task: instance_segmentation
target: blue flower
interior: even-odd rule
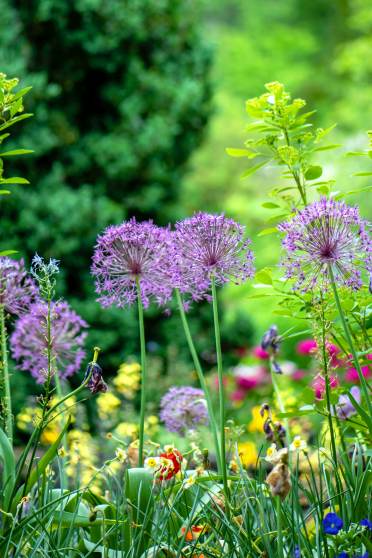
[[[372,530],[372,522],[367,518],[360,520],[359,526],[360,525],[366,527],[370,530]]]
[[[342,552],[335,557],[337,558],[350,558],[348,553],[344,552]]]
[[[343,526],[343,522],[341,518],[335,513],[330,512],[326,515],[323,520],[323,528],[325,533],[331,535],[336,535],[341,530]]]
[[[300,548],[297,544],[294,549],[294,553],[293,554],[294,558],[301,558],[301,553]]]

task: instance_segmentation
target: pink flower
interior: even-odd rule
[[[308,355],[314,353],[317,347],[317,343],[315,340],[311,339],[307,339],[300,341],[297,345],[297,353],[301,355]]]
[[[247,391],[252,389],[262,382],[266,379],[266,368],[260,365],[254,366],[240,365],[235,367],[233,371],[235,379],[236,385],[238,389]]]
[[[259,346],[256,346],[252,351],[253,355],[257,358],[263,360],[267,360],[269,357],[269,353],[263,349]]]
[[[306,374],[307,373],[303,370],[299,369],[292,374],[292,379],[297,380],[301,380]]]
[[[253,389],[258,383],[257,379],[256,378],[252,378],[241,376],[237,376],[236,379],[236,385],[243,390],[247,391]]]
[[[230,394],[230,399],[233,401],[239,402],[243,400],[244,400],[246,393],[245,391],[241,389],[238,389],[236,390]]]
[[[352,383],[359,382],[359,376],[356,368],[350,368],[346,371],[345,376],[345,380]],[[362,373],[365,378],[369,378],[371,375],[371,370],[369,365],[365,365],[361,367]]]
[[[323,399],[324,394],[326,390],[326,382],[324,377],[319,374],[315,377],[315,378],[312,383],[312,388],[314,389],[315,397],[315,398],[319,400]],[[338,387],[339,383],[338,378],[335,376],[330,376],[329,381],[331,390],[337,387]]]

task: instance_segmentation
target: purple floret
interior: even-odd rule
[[[87,333],[83,330],[88,327],[86,322],[74,311],[70,307],[66,301],[51,302],[51,336],[52,374],[57,373],[60,378],[67,378],[79,370],[85,355],[83,346]],[[18,368],[31,373],[38,383],[44,383],[48,375],[47,340],[47,319],[48,307],[46,302],[38,302],[29,307],[29,312],[18,320],[10,340],[13,358],[18,362]]]
[[[194,430],[199,426],[204,425],[208,425],[208,414],[206,404],[204,397],[204,392],[200,389],[187,386],[180,387],[171,387],[167,393],[163,396],[160,406],[160,419],[165,425],[168,431],[177,433],[183,437],[187,431]]]
[[[216,215],[199,212],[192,217],[177,223],[174,238],[177,256],[178,269],[175,281],[176,285],[182,292],[190,294],[195,301],[204,297],[208,298],[211,286],[211,280],[213,276],[217,285],[221,285],[228,282],[240,283],[254,275],[253,253],[248,247],[250,243],[249,239],[244,238],[245,228],[233,220],[221,215]]]
[[[3,305],[6,312],[19,316],[26,312],[28,308],[36,299],[38,295],[38,289],[34,281],[28,274],[24,266],[23,260],[17,261],[4,256],[0,256],[0,305]]]
[[[339,418],[345,420],[357,413],[357,411],[354,406],[348,394],[342,394],[339,398],[336,408],[337,414]],[[350,390],[352,396],[359,405],[361,402],[361,395],[360,390],[357,386],[353,386]]]
[[[330,268],[337,284],[356,290],[362,286],[361,271],[363,267],[371,274],[372,268],[371,243],[368,231],[368,223],[360,217],[358,208],[348,206],[343,202],[323,198],[309,205],[299,212],[289,221],[278,226],[279,231],[286,233],[282,245],[286,253],[282,261],[286,278],[296,280],[294,288],[304,292],[311,290],[316,287],[326,291],[331,283]]]
[[[98,300],[104,307],[113,305],[120,308],[129,306],[137,300],[137,281],[139,282],[143,304],[147,308],[152,298],[159,304],[165,304],[172,295],[172,268],[174,260],[174,249],[169,229],[158,227],[150,221],[138,223],[133,217],[131,220],[120,225],[108,227],[98,239],[93,257],[92,273],[96,281],[96,291],[100,296]]]

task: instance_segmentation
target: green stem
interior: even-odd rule
[[[270,365],[271,376],[273,388],[277,399],[279,409],[282,414],[286,413],[285,405],[281,396],[280,389],[278,385],[276,376],[278,375],[273,370],[273,368],[271,364]],[[286,432],[286,437],[288,442],[288,444],[291,438],[290,433],[289,422],[288,418],[285,418],[284,421]]]
[[[330,396],[330,380],[328,370],[328,359],[326,345],[326,332],[324,310],[323,304],[321,317],[322,327],[322,356],[325,381],[325,394],[327,410],[327,416],[330,434],[332,455],[335,467],[335,477],[338,496],[337,499],[340,511],[342,514],[342,501],[341,497],[342,489],[338,473],[338,460],[336,444],[336,439],[333,426],[332,411]]]
[[[328,267],[335,300],[338,311],[344,331],[346,339],[348,343],[359,378],[361,386],[364,396],[366,405],[367,405],[369,414],[371,417],[372,413],[372,406],[369,391],[368,385],[364,376],[361,369],[355,347],[352,338],[349,327],[344,314],[340,300],[332,268],[331,266]]]
[[[216,349],[219,392],[220,429],[220,454],[224,489],[226,500],[226,511],[228,511],[229,495],[229,490],[227,478],[226,455],[225,424],[225,404],[223,378],[223,367],[221,345],[218,311],[218,305],[215,281],[214,277],[212,277],[211,281],[214,325]]]
[[[278,558],[284,558],[283,549],[282,527],[282,517],[281,500],[279,496],[276,496],[276,501],[277,523],[277,553]]]
[[[4,421],[5,431],[12,446],[13,441],[13,426],[12,407],[10,387],[7,346],[7,334],[5,320],[5,310],[3,305],[0,305],[0,326],[1,348],[2,359],[1,366],[1,374],[0,383],[1,385],[2,409]]]
[[[209,418],[213,436],[217,462],[218,472],[222,475],[222,470],[217,425],[212,402],[203,372],[191,334],[181,295],[178,289],[176,289],[176,297],[181,318],[186,338],[195,369],[197,373],[200,385],[204,393],[207,404]]]
[[[137,291],[138,309],[139,328],[140,336],[141,367],[141,388],[140,411],[139,438],[139,450],[138,463],[139,467],[143,466],[144,460],[143,452],[144,450],[144,428],[145,416],[146,394],[146,356],[145,333],[144,327],[143,306],[139,279],[136,278]]]

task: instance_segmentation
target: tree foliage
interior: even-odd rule
[[[156,217],[159,223],[181,214],[177,207],[178,190],[190,155],[199,144],[210,112],[210,89],[209,72],[211,52],[204,42],[198,25],[197,2],[192,0],[109,0],[79,0],[75,2],[60,0],[22,0],[16,3],[9,0],[0,0],[2,19],[0,38],[0,69],[20,75],[33,87],[28,107],[32,110],[37,106],[35,117],[22,133],[19,142],[35,147],[35,155],[22,162],[17,159],[16,170],[26,175],[33,186],[16,195],[3,210],[3,234],[12,240],[12,247],[31,257],[36,250],[46,257],[62,258],[65,274],[60,293],[75,297],[77,307],[95,328],[95,339],[108,348],[119,348],[117,332],[119,328],[133,329],[114,310],[104,317],[94,299],[92,281],[89,275],[90,260],[96,236],[108,223],[116,223],[134,213],[140,218]],[[125,351],[134,349],[129,337],[128,347],[119,349]]]

